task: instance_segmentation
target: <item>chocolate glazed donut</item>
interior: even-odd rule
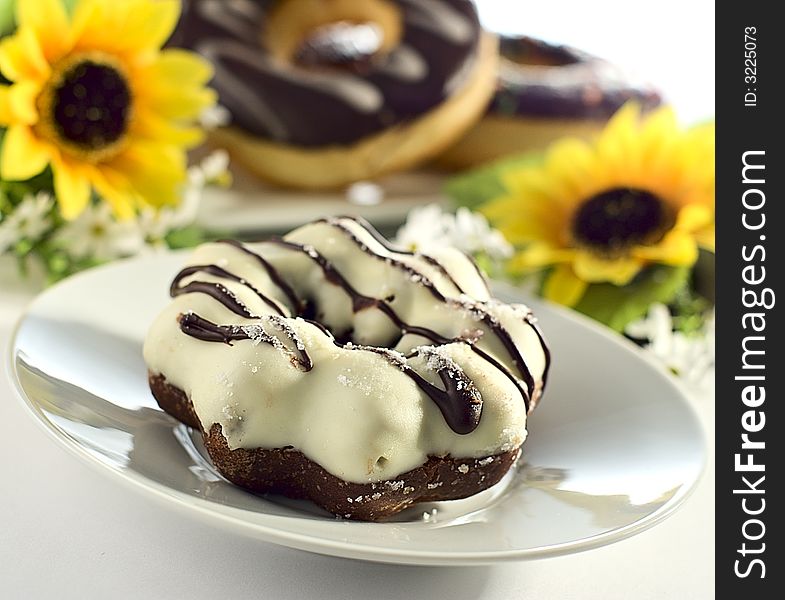
[[[185,3],[182,18],[170,43],[197,51],[211,61],[215,69],[213,85],[232,116],[232,126],[216,136],[241,160],[263,177],[295,187],[329,187],[403,168],[430,157],[463,133],[479,117],[492,93],[496,41],[482,34],[475,8],[469,0],[292,0],[190,0]]]
[[[503,37],[500,41],[501,61],[498,76],[497,90],[483,119],[469,131],[461,141],[438,158],[441,165],[456,168],[465,168],[507,155],[543,148],[557,139],[566,135],[590,138],[597,134],[612,115],[626,102],[631,100],[639,103],[643,110],[651,110],[662,102],[659,93],[648,84],[634,82],[622,70],[606,61],[573,47],[550,44],[541,40],[525,37]]]

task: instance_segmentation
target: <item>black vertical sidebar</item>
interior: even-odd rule
[[[785,470],[785,427],[783,383],[785,376],[783,313],[785,309],[785,289],[782,284],[785,267],[785,216],[782,209],[785,197],[785,86],[780,79],[785,65],[785,33],[777,17],[780,5],[760,0],[716,4],[716,95],[717,319],[716,442],[716,584],[718,596],[763,599],[785,597],[785,567],[777,557],[782,556],[782,519]]]

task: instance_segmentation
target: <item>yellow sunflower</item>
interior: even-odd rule
[[[654,263],[676,266],[690,266],[697,260],[699,245],[714,250],[714,124],[681,130],[671,109],[664,106],[643,119],[636,105],[628,104],[618,111],[594,143],[568,138],[551,145],[542,162],[503,175],[505,194],[490,201],[481,209],[519,250],[509,263],[512,271],[520,273],[545,267],[552,267],[542,289],[545,297],[570,306],[577,304],[590,283],[609,282],[620,286],[627,284],[645,267]]]
[[[209,65],[197,56],[178,49],[160,50],[176,24],[180,13],[180,0],[79,0],[70,17],[60,0],[17,0],[16,9],[17,32],[0,42],[0,70],[11,85],[0,85],[0,126],[7,127],[0,152],[0,179],[25,180],[52,166],[55,194],[64,218],[72,219],[82,212],[89,200],[92,188],[112,205],[119,218],[130,217],[138,207],[178,203],[178,187],[185,181],[186,165],[185,148],[200,142],[200,131],[191,125],[200,112],[215,101],[214,92],[203,87],[212,75]]]

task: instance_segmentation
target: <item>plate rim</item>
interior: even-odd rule
[[[17,340],[20,331],[39,299],[88,276],[94,276],[97,272],[115,269],[134,262],[154,261],[187,254],[189,250],[179,250],[118,260],[77,273],[43,290],[30,301],[14,324],[7,346],[6,367],[12,390],[25,410],[52,440],[100,473],[110,472],[114,480],[191,518],[207,517],[199,520],[215,526],[226,526],[234,532],[270,543],[324,555],[383,563],[430,566],[460,566],[481,565],[556,557],[590,550],[621,541],[645,531],[667,519],[689,498],[705,475],[707,463],[706,436],[703,425],[687,395],[684,384],[668,373],[664,367],[648,358],[639,347],[606,327],[581,314],[540,298],[532,298],[534,304],[544,305],[566,320],[584,327],[620,346],[653,369],[666,386],[670,387],[686,410],[698,435],[701,452],[697,475],[693,480],[679,489],[663,506],[634,522],[599,534],[566,542],[523,549],[466,552],[398,549],[355,544],[346,535],[342,541],[283,530],[272,525],[243,520],[244,509],[221,505],[202,498],[191,496],[130,470],[120,470],[99,459],[43,415],[39,405],[28,397],[20,381],[17,366]],[[493,285],[518,294],[523,293],[509,283],[493,281]],[[335,520],[351,528],[355,522]]]

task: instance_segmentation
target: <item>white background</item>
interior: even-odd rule
[[[714,116],[715,62],[714,3],[707,0],[646,0],[634,2],[627,0],[563,1],[479,0],[481,18],[487,27],[505,33],[517,33],[540,37],[554,43],[563,43],[580,48],[612,61],[629,71],[650,81],[663,90],[667,101],[675,106],[683,123],[695,123]]]

